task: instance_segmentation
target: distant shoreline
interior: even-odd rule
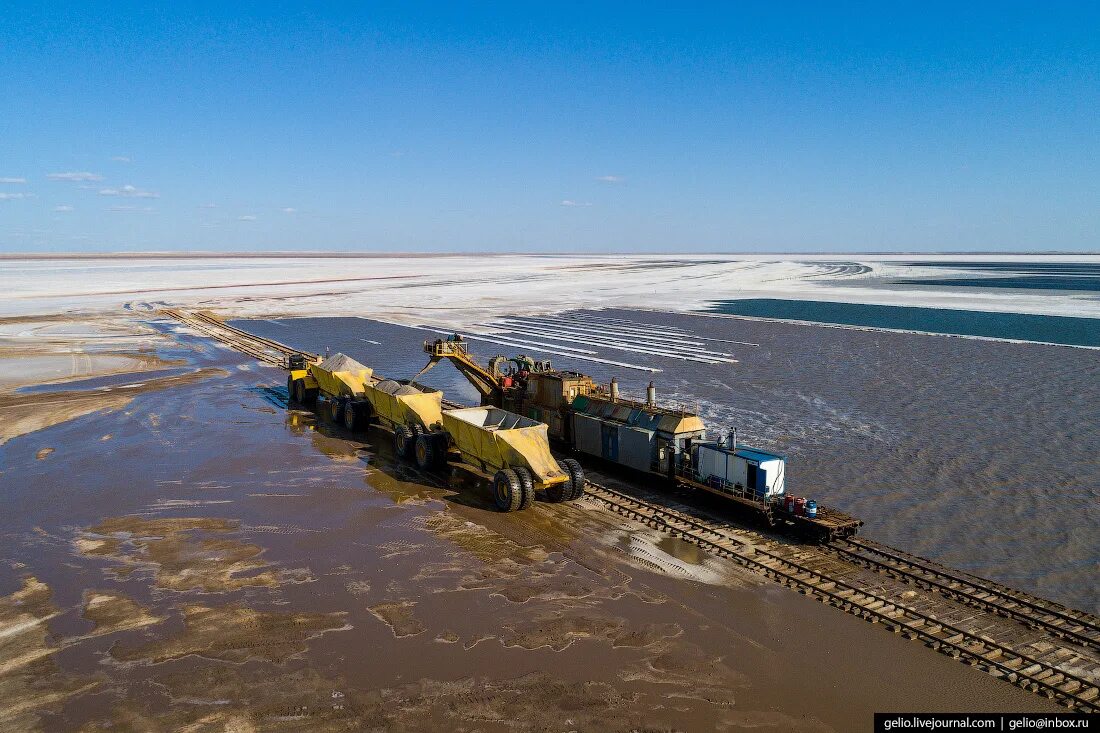
[[[725,252],[702,251],[694,252],[630,252],[624,251],[604,252],[564,251],[555,252],[537,251],[400,252],[280,251],[246,252],[223,252],[195,251],[52,253],[0,253],[0,261],[13,261],[162,259],[167,260],[210,259],[415,259],[447,257],[592,257],[596,258],[649,256],[656,257],[686,257],[772,258],[805,257],[821,258],[840,257],[866,258],[969,257],[1006,258],[1031,257],[1100,257],[1100,251],[1010,251],[996,252],[975,250],[971,251],[885,251],[863,252]]]

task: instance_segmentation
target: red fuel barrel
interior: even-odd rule
[[[800,516],[805,516],[805,511],[806,499],[801,497],[795,498],[794,507],[794,511],[795,515]]]

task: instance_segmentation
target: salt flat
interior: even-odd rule
[[[686,311],[702,309],[712,301],[735,298],[784,298],[1073,316],[1100,317],[1100,299],[1083,293],[1006,291],[1002,289],[920,287],[891,284],[892,280],[975,274],[942,266],[951,263],[1100,263],[1100,255],[537,255],[329,256],[287,254],[240,256],[145,256],[10,258],[0,260],[0,318],[63,312],[102,313],[124,309],[142,311],[165,304],[224,309],[239,317],[365,315],[408,325],[430,320],[445,327],[465,327],[489,317],[511,313],[548,313],[571,309],[613,307]]]

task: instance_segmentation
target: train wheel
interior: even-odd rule
[[[573,459],[564,459],[561,463],[562,466],[570,476],[570,492],[566,500],[571,501],[581,498],[584,493],[585,480],[583,469],[579,463]]]
[[[535,502],[535,494],[534,481],[531,472],[526,467],[518,467],[513,469],[520,480],[522,491],[520,510],[526,510]]]
[[[395,427],[394,436],[394,446],[395,454],[400,458],[408,458],[411,445],[413,438],[413,433],[407,426],[399,425]]]
[[[437,463],[436,456],[436,446],[435,442],[430,435],[424,434],[416,436],[414,447],[414,455],[417,466],[422,470],[431,470],[435,468]]]
[[[507,468],[496,472],[493,483],[493,493],[495,502],[499,510],[506,512],[518,511],[522,501],[523,488],[515,471]]]

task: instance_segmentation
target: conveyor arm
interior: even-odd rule
[[[438,339],[433,342],[428,340],[424,344],[424,350],[430,357],[428,364],[415,376],[414,381],[442,360],[447,359],[451,361],[459,372],[471,383],[481,396],[483,403],[501,406],[502,390],[498,379],[478,364],[469,356],[465,342],[451,339],[445,340]]]

